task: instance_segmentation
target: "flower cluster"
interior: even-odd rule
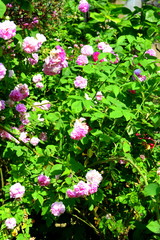
[[[27,84],[18,84],[14,89],[14,91],[13,89],[9,95],[10,99],[13,101],[20,101],[24,99],[29,96],[29,90]]]
[[[56,46],[56,49],[51,50],[50,55],[51,56],[48,56],[45,60],[45,62],[43,66],[43,72],[47,75],[55,75],[60,73],[62,69],[67,67],[68,66],[68,62],[66,60],[66,54],[64,50],[64,49],[59,46]]]
[[[50,183],[50,178],[42,174],[38,176],[38,184],[41,186],[48,186]]]
[[[10,198],[17,198],[15,199],[19,198],[23,197],[23,196],[25,192],[25,187],[23,186],[19,183],[16,183],[10,187]]]
[[[23,50],[27,53],[31,53],[29,54],[37,52],[41,46],[43,42],[47,41],[46,40],[45,36],[42,34],[36,34],[36,38],[32,37],[26,37],[23,41],[22,46]]]
[[[73,198],[84,197],[92,194],[98,191],[98,189],[99,185],[102,180],[102,176],[98,171],[94,169],[87,172],[86,177],[87,183],[83,181],[81,181],[76,185],[74,185],[74,190],[68,189],[66,193],[69,198]]]
[[[90,6],[88,2],[85,0],[81,0],[79,4],[78,8],[80,11],[85,13],[89,11]]]
[[[16,34],[16,26],[13,21],[5,20],[4,22],[0,23],[0,38],[4,38],[2,39],[7,40],[15,36]]]
[[[75,124],[74,122],[74,127],[73,132],[72,130],[70,137],[71,135],[71,138],[75,140],[79,140],[86,136],[86,134],[87,134],[89,130],[89,126],[84,122],[83,121],[87,119],[83,118],[79,118],[81,119],[76,119]]]
[[[36,74],[38,75],[33,76],[32,80],[35,84],[36,82],[36,87],[39,88],[43,88],[44,86],[42,82],[41,83],[42,79],[42,75],[40,74]]]
[[[0,80],[4,78],[6,74],[6,70],[5,66],[1,63],[0,64]]]
[[[87,79],[84,78],[80,76],[77,76],[75,81],[74,82],[75,87],[78,88],[82,89],[87,87]]]
[[[65,212],[65,204],[64,206],[63,202],[54,202],[51,206],[51,213],[55,216],[59,216]]]

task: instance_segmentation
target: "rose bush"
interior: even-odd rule
[[[158,40],[159,12],[158,8],[144,5],[144,9],[136,8],[134,12],[120,6],[116,8],[114,4],[94,0],[86,1],[62,1],[61,9],[49,2],[27,1],[22,2],[18,0],[12,6],[5,1],[0,3],[1,14],[0,35],[1,46],[0,51],[0,150],[1,201],[0,214],[1,224],[0,239],[51,239],[56,236],[60,239],[129,239],[158,239],[160,233],[159,214],[159,191],[160,187],[158,154],[159,148],[159,61],[152,47],[153,40]],[[119,14],[125,14],[124,18],[119,19]],[[59,226],[64,227],[62,232]]]

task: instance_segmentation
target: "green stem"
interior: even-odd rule
[[[4,185],[4,181],[2,168],[0,168],[0,172],[1,182],[1,186],[3,189]]]
[[[33,149],[31,148],[33,147],[31,147],[22,141],[18,138],[17,137],[17,136],[5,127],[0,124],[0,129],[2,129],[9,133],[10,134],[18,141],[24,146],[26,147],[30,150],[35,154],[38,156],[40,156],[39,153],[38,153]]]

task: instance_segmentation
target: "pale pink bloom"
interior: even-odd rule
[[[63,202],[54,202],[51,206],[51,213],[55,216],[59,216],[65,212],[65,204],[64,206]]]
[[[68,189],[66,193],[69,198],[76,198],[76,192],[75,194],[74,190]]]
[[[32,137],[30,140],[30,143],[34,146],[38,145],[38,144],[40,141],[40,139],[36,137]]]
[[[36,38],[38,41],[39,47],[46,41],[46,37],[42,34],[38,33],[36,34]]]
[[[5,220],[5,224],[8,230],[9,229],[14,229],[14,228],[16,225],[16,219],[14,218],[9,218]]]
[[[99,44],[98,42],[98,49],[101,50],[105,49],[107,46],[108,45],[104,42],[100,42]]]
[[[93,55],[93,51],[94,53],[93,48],[93,47],[89,45],[84,45],[81,49],[81,53],[84,55],[89,56]]]
[[[141,80],[141,82],[146,80],[146,76],[144,75],[139,75],[138,78],[140,82]]]
[[[38,184],[41,186],[48,186],[50,183],[50,178],[42,174],[38,176]]]
[[[36,85],[36,87],[41,89],[42,88],[44,87],[43,83],[39,82],[37,83],[36,83],[35,87]]]
[[[91,184],[87,183],[89,184],[89,189],[88,193],[91,194],[93,194],[97,192],[98,190],[98,185],[95,181],[94,183],[89,183]]]
[[[20,117],[20,121],[21,121],[23,125],[25,125],[29,124],[30,120],[29,121],[30,114],[26,112],[25,113],[21,113]]]
[[[0,38],[4,38],[2,39],[7,40],[15,36],[16,34],[16,26],[13,21],[5,20],[5,21],[0,23]]]
[[[83,181],[81,181],[76,185],[74,186],[74,190],[76,197],[82,197],[90,195],[89,194],[89,190],[90,188],[88,184]]]
[[[79,4],[78,8],[80,11],[85,13],[89,11],[90,6],[88,2],[85,0],[81,0]]]
[[[87,87],[87,79],[84,78],[80,76],[77,76],[75,81],[74,82],[75,87],[78,88],[82,89]]]
[[[153,49],[148,49],[145,53],[145,54],[149,54],[151,56],[155,56],[156,58],[156,51]]]
[[[43,141],[47,141],[47,133],[45,132],[41,132],[39,136],[39,139]]]
[[[88,171],[85,177],[86,177],[88,183],[95,184],[99,185],[103,178],[101,174],[96,170],[95,169],[93,170]]]
[[[23,104],[18,104],[16,105],[16,109],[19,113],[23,113],[27,111],[27,109],[25,105]]]
[[[112,47],[108,44],[106,44],[106,46],[103,50],[102,52],[105,53],[113,53],[113,51]]]
[[[4,78],[6,74],[6,70],[5,66],[1,63],[0,64],[0,80]]]
[[[14,70],[9,70],[9,72],[8,77],[12,77],[14,74]]]
[[[84,122],[82,122],[86,119],[84,118],[79,118],[81,119],[76,119],[75,124],[74,122],[74,127],[73,132],[72,130],[70,137],[71,135],[71,138],[75,140],[79,140],[86,136],[87,132],[88,134],[89,129],[88,125]]]
[[[33,37],[26,37],[23,41],[22,46],[23,50],[27,53],[33,53],[38,51],[39,47],[39,43],[37,39]]]
[[[34,65],[38,63],[39,57],[37,53],[32,53],[32,58],[28,58],[29,63],[32,65]]]
[[[0,100],[0,111],[5,109],[5,101],[4,100]]]
[[[30,138],[27,138],[28,133],[26,132],[21,132],[19,137],[19,141],[20,140],[25,143],[29,142],[30,140]]]
[[[0,129],[0,135],[2,139],[12,139],[12,135],[11,135],[7,132],[4,130]]]
[[[19,198],[23,197],[23,196],[25,192],[25,187],[20,184],[21,183],[17,183],[13,185],[10,187],[10,198]]]
[[[36,74],[38,75],[33,76],[32,80],[34,83],[38,83],[38,82],[42,81],[42,75],[40,74]]]
[[[40,103],[43,104],[39,107],[43,110],[49,110],[49,109],[51,106],[50,102],[48,100],[44,100]]]
[[[102,92],[100,91],[99,90],[96,94],[96,96],[95,96],[97,100],[100,100],[98,101],[102,100],[103,96]]]
[[[83,65],[81,66],[88,64],[88,60],[87,56],[83,55],[79,55],[77,58],[76,63],[79,65]]]

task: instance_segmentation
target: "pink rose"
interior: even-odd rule
[[[48,186],[50,183],[50,178],[42,174],[38,176],[38,182],[40,186]]]
[[[7,40],[15,36],[16,34],[16,26],[13,21],[5,20],[5,21],[0,23],[0,38],[4,38],[2,39]]]
[[[81,66],[88,64],[88,60],[87,56],[83,55],[79,55],[76,61],[76,63],[79,65],[83,65]]]
[[[63,202],[54,202],[51,206],[51,213],[55,216],[59,216],[65,212],[65,204],[64,206]]]
[[[80,76],[77,76],[75,82],[74,80],[74,84],[76,88],[80,88],[81,89],[86,88],[87,84],[87,79],[84,78]]]
[[[16,225],[16,219],[14,218],[9,218],[5,220],[5,224],[8,230],[9,229],[14,229],[14,228]]]
[[[21,183],[17,183],[13,185],[10,187],[10,198],[19,198],[23,197],[23,196],[25,192],[25,187],[20,184]]]

